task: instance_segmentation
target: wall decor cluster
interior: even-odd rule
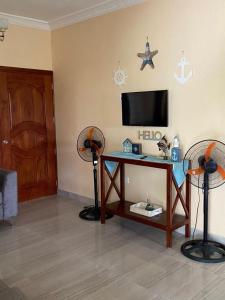
[[[180,68],[180,73],[179,75],[175,74],[174,75],[174,76],[178,83],[182,84],[183,85],[187,82],[188,82],[190,78],[191,78],[193,74],[192,70],[190,70],[188,74],[185,77],[185,67],[191,64],[189,63],[184,55],[184,51],[182,51],[182,56],[178,64],[178,68]]]
[[[148,63],[154,70],[154,64],[152,59],[158,52],[158,50],[152,51],[150,51],[150,46],[148,40],[148,36],[147,39],[145,50],[145,53],[138,53],[137,56],[143,60],[140,70],[142,71]]]
[[[193,72],[190,68],[188,73],[186,70],[188,68],[186,67],[191,65],[184,55],[184,51],[182,51],[182,55],[177,65],[179,70],[178,74],[174,73],[174,77],[179,84],[183,85],[187,83],[191,78],[193,76]],[[147,40],[144,53],[138,53],[137,56],[143,60],[143,61],[140,68],[141,72],[145,67],[147,65],[151,66],[152,69],[156,68],[155,67],[153,61],[153,57],[160,51],[156,50],[152,51],[150,49],[150,45],[147,36]],[[123,69],[122,69],[120,65],[120,61],[118,61],[118,65],[117,69],[113,72],[113,80],[115,84],[115,85],[120,86],[124,85],[126,82],[128,77],[127,72]]]
[[[121,62],[118,62],[118,66],[116,70],[114,72],[113,78],[115,85],[120,86],[125,84],[126,82],[126,80],[128,76],[126,71],[122,69],[121,70],[120,63]]]

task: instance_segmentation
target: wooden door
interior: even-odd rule
[[[49,71],[32,70],[15,68],[0,67],[0,163],[0,167],[17,170],[18,180],[19,200],[24,201],[48,195],[55,194],[57,190],[56,146],[55,137],[54,110],[53,93],[53,73]]]

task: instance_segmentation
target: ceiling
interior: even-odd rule
[[[48,27],[53,29],[59,27],[61,27],[87,19],[110,12],[117,10],[140,3],[146,0],[18,0],[0,0],[0,15],[7,17],[11,23],[25,22],[40,25],[39,27]]]

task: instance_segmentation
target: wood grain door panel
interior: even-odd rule
[[[18,176],[19,197],[21,201],[27,200],[56,193],[57,187],[56,152],[54,115],[53,92],[52,88],[53,84],[53,79],[52,72],[47,73],[39,71],[29,70],[3,70],[3,72],[0,67],[0,80],[1,86],[4,86],[0,94],[0,105],[1,115],[8,115],[3,118],[2,122],[6,123],[1,131],[1,166],[4,167],[17,170]]]

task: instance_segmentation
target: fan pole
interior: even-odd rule
[[[204,187],[203,185],[204,193],[204,225],[203,240],[203,244],[204,243],[208,241],[208,200],[209,182],[209,176],[208,172],[205,172],[204,175]]]
[[[79,155],[82,159],[86,161],[91,162],[91,155],[92,157],[93,168],[94,190],[94,195],[95,205],[85,206],[83,210],[79,214],[79,218],[90,221],[96,221],[100,220],[101,210],[99,206],[98,199],[98,184],[97,167],[99,158],[103,152],[105,144],[105,140],[103,134],[100,129],[94,126],[89,126],[82,131],[79,136],[77,142],[77,150]],[[114,216],[110,213],[106,212],[106,218],[108,219]]]
[[[96,212],[99,212],[98,198],[98,194],[97,179],[97,169],[95,164],[94,167],[93,171],[94,181],[94,186],[95,202],[95,208]]]

